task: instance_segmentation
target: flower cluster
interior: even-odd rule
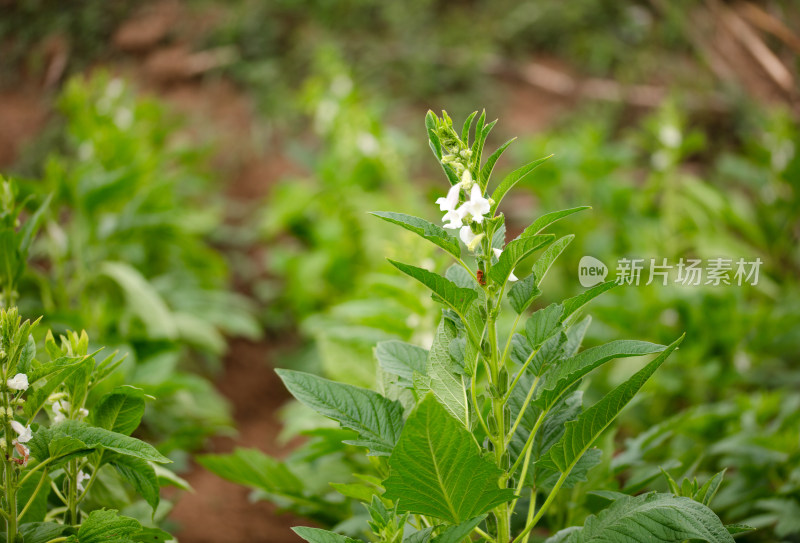
[[[465,169],[461,177],[461,181],[452,186],[448,192],[447,196],[437,199],[436,203],[445,214],[443,218],[444,228],[451,229],[460,229],[460,237],[473,253],[484,234],[475,234],[470,223],[482,224],[485,214],[489,213],[491,206],[490,201],[484,197],[478,184],[473,181],[470,171]],[[469,198],[461,204],[462,189],[465,194],[469,194]]]

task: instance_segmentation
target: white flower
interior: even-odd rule
[[[678,148],[682,140],[682,135],[679,129],[673,125],[661,125],[659,132],[659,138],[662,144],[670,148]]]
[[[462,218],[469,214],[475,222],[481,223],[483,220],[483,215],[489,212],[491,207],[489,201],[483,197],[480,187],[475,183],[472,187],[470,195],[470,200],[464,203],[459,209],[462,214]]]
[[[124,84],[122,80],[118,78],[114,78],[108,83],[105,91],[105,95],[109,98],[113,100],[119,98],[122,94],[124,90]]]
[[[132,126],[134,118],[133,113],[128,107],[124,107],[119,109],[118,109],[114,116],[113,122],[118,128],[122,130],[126,130]]]
[[[89,479],[90,479],[90,475],[80,470],[77,476],[77,489],[82,492],[84,491],[83,482],[84,480]]]
[[[67,420],[69,414],[70,408],[70,403],[65,400],[61,401],[55,401],[52,406],[52,410],[54,414],[53,419],[53,423],[58,423]]]
[[[460,238],[467,246],[475,239],[476,235],[472,231],[471,227],[467,225],[468,226],[463,226],[460,230]]]
[[[88,410],[84,408],[80,408],[78,413],[80,418],[84,418],[88,416],[89,412]]]
[[[477,234],[477,235],[473,233],[470,226],[466,225],[460,229],[460,239],[467,245],[469,252],[475,252],[482,239],[486,236],[484,233]]]
[[[462,227],[463,223],[464,215],[461,208],[457,210],[452,210],[447,212],[442,219],[445,223],[443,226],[448,229],[458,229]]]
[[[435,203],[439,206],[441,211],[450,212],[455,211],[457,205],[458,205],[460,193],[460,183],[457,183],[450,188],[446,197],[441,197],[437,199]]]
[[[493,248],[494,255],[499,259],[501,254],[502,254],[502,250],[497,248]],[[518,279],[515,275],[512,270],[508,278],[509,281],[517,281]]]
[[[32,439],[32,434],[30,426],[24,426],[20,423],[14,420],[10,420],[10,424],[12,428],[18,435],[17,441],[21,443],[26,443]]]
[[[22,373],[18,373],[12,378],[7,381],[7,385],[9,389],[17,391],[23,391],[27,389],[29,385],[28,379],[26,374]]]
[[[376,156],[380,150],[380,144],[377,138],[369,132],[361,132],[356,139],[356,145],[363,155],[370,157]]]

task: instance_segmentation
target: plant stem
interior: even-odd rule
[[[77,504],[77,493],[78,495],[77,482],[78,472],[77,465],[77,461],[73,459],[69,461],[69,468],[67,471],[68,478],[67,501],[67,515],[68,524],[73,525],[78,525]]]
[[[532,398],[534,392],[539,381],[539,377],[537,376],[534,381],[521,407],[520,411],[513,424],[508,434],[506,441],[506,445],[510,442],[528,407]]]
[[[38,464],[34,467],[27,471],[23,477],[20,480],[18,484],[21,486],[26,482],[29,477],[30,477],[40,469],[47,466],[50,462],[54,460],[53,458],[49,458],[46,460]]]
[[[476,527],[472,530],[478,534],[478,535],[491,543],[495,543],[495,540],[488,534],[481,529],[477,527]]]
[[[505,404],[502,395],[498,393],[500,384],[500,370],[498,356],[498,347],[496,325],[496,320],[499,301],[496,305],[493,296],[487,296],[487,309],[488,316],[487,323],[488,339],[490,354],[491,382],[495,390],[490,395],[492,399],[492,410],[496,425],[496,435],[491,437],[494,443],[495,460],[497,465],[504,473],[499,482],[504,488],[507,480],[505,460],[506,446],[505,411]],[[497,543],[507,543],[510,539],[510,523],[508,503],[503,503],[495,509],[497,521]]]
[[[17,505],[16,501],[17,485],[15,479],[16,475],[13,459],[14,446],[12,437],[14,432],[10,424],[10,418],[3,412],[3,424],[5,435],[5,443],[6,447],[3,457],[5,500],[7,518],[6,519],[7,530],[6,534],[7,542],[12,543],[16,541],[17,531]],[[8,390],[5,386],[7,378],[7,365],[3,370],[2,382],[3,386],[2,395],[2,410],[7,410],[10,404]]]
[[[7,526],[7,541],[12,542],[16,541],[17,529],[17,518],[16,489],[13,484],[14,469],[11,461],[7,458],[4,462],[6,486],[6,502],[8,515],[6,520]]]
[[[536,490],[531,488],[531,496],[528,511],[527,517],[526,524],[530,524],[534,515],[536,508]],[[524,535],[524,537],[521,543],[528,543],[530,532]]]
[[[527,541],[527,536],[536,524],[541,518],[550,506],[564,482],[567,478],[571,470],[567,470],[566,473],[561,474],[555,485],[540,509],[536,513],[532,519],[528,521],[522,532],[514,539],[513,543],[520,543],[524,540]]]

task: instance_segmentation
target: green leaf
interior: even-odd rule
[[[93,364],[90,359],[82,357],[60,357],[52,362],[44,365],[40,370],[36,370],[33,380],[37,382],[46,376],[47,378],[44,384],[28,390],[24,410],[25,414],[30,418],[43,407],[49,396],[69,378],[88,364]]]
[[[562,474],[567,473],[574,467],[576,463],[602,432],[607,428],[622,409],[633,397],[650,377],[683,340],[682,336],[664,350],[652,361],[580,415],[577,420],[566,423],[566,429],[562,439],[549,450],[548,458]]]
[[[344,427],[352,429],[359,433],[360,440],[345,442],[370,449],[369,455],[380,456],[389,456],[399,437],[403,426],[403,408],[399,402],[390,400],[375,392],[366,389],[332,381],[311,374],[291,370],[279,369],[275,371],[296,399],[323,415],[337,421]]]
[[[456,369],[450,355],[449,345],[455,339],[457,334],[454,324],[448,320],[443,318],[440,322],[430,350],[427,366],[428,386],[438,401],[453,417],[461,422],[466,428],[468,424],[468,405],[465,386],[462,377],[456,374]]]
[[[291,529],[304,540],[310,543],[362,543],[359,541],[336,533],[321,529],[308,527],[295,527]]]
[[[500,256],[497,263],[492,266],[488,273],[489,278],[497,284],[503,286],[514,269],[521,261],[539,249],[552,242],[556,237],[551,234],[546,235],[524,238],[518,238],[508,243]]]
[[[127,264],[120,262],[107,262],[100,264],[100,272],[110,278],[119,285],[125,296],[126,302],[130,310],[143,322],[149,338],[175,340],[178,336],[178,329],[173,319],[172,314],[166,303],[152,285],[138,270]]]
[[[48,510],[47,504],[50,493],[50,477],[42,471],[31,475],[19,488],[17,492],[17,513],[19,513],[38,489],[38,492],[24,516],[20,519],[20,523],[27,523],[40,522],[44,521]],[[42,482],[42,477],[47,478]],[[38,488],[41,481],[42,487]]]
[[[711,478],[701,487],[693,498],[707,506],[710,506],[710,504],[720,487],[722,483],[726,470],[722,470],[716,474]]]
[[[151,506],[154,515],[159,504],[160,498],[160,489],[158,478],[152,465],[148,462],[140,458],[113,453],[106,453],[103,457],[104,462],[107,462],[113,466],[123,479],[127,481],[133,486],[135,491]]]
[[[26,259],[29,248],[36,232],[52,199],[52,194],[48,194],[42,203],[33,214],[28,217],[20,230],[20,240],[19,249],[22,258]]]
[[[598,514],[589,517],[582,528],[571,531],[567,538],[553,540],[568,543],[610,543],[623,541],[633,543],[678,543],[687,540],[698,540],[710,543],[732,543],[734,540],[717,516],[706,506],[689,498],[673,496],[669,494],[650,493],[644,495],[623,497],[613,501],[609,507]]]
[[[613,359],[646,355],[664,351],[664,346],[648,342],[633,340],[616,340],[606,344],[588,349],[552,367],[544,374],[540,388],[533,403],[545,409],[554,405],[565,391],[582,378],[595,369]]]
[[[142,525],[135,519],[118,515],[117,510],[94,510],[81,525],[78,532],[78,543],[126,543],[133,540],[132,536],[141,531]]]
[[[589,206],[583,206],[549,213],[538,218],[527,228],[523,232],[520,237],[526,237],[535,235],[540,233],[543,229],[559,220],[577,212],[592,208]]]
[[[82,361],[85,358],[81,356],[61,356],[52,361],[35,365],[27,372],[29,385],[32,386],[39,381],[66,367],[74,365]]]
[[[516,313],[521,314],[532,304],[535,299],[541,295],[541,291],[538,287],[538,279],[535,273],[532,273],[512,285],[507,294],[507,297],[513,309]]]
[[[461,139],[464,144],[468,146],[469,140],[469,136],[473,121],[478,112],[477,110],[470,114],[467,118],[464,123],[462,128]]]
[[[749,525],[741,523],[736,523],[734,524],[729,524],[725,526],[726,530],[732,535],[734,535],[749,532],[756,530],[757,529]]]
[[[526,322],[526,335],[531,347],[536,348],[541,345],[556,333],[561,330],[561,318],[563,311],[563,306],[560,304],[552,304],[533,313],[531,317]]]
[[[436,527],[432,526],[426,528],[422,530],[417,531],[403,539],[403,543],[429,543],[431,534]]]
[[[431,540],[431,543],[459,543],[467,537],[473,530],[477,526],[486,518],[486,515],[484,514],[455,526],[451,526],[445,529],[442,533]]]
[[[375,350],[375,355],[382,370],[386,372],[398,376],[404,384],[409,385],[413,384],[413,373],[416,372],[424,374],[426,373],[428,354],[427,350],[417,346],[397,340],[390,340],[377,343]]]
[[[572,488],[579,483],[588,481],[588,472],[602,462],[602,450],[595,448],[589,448],[586,453],[582,455],[562,484],[562,488]],[[547,489],[552,489],[560,476],[559,472],[545,469],[541,467],[537,470],[536,479],[536,488]]]
[[[505,195],[510,189],[542,163],[549,159],[552,155],[539,159],[517,169],[506,176],[494,191],[491,198],[494,202],[490,211],[490,216],[494,214],[497,208]]]
[[[549,247],[535,263],[532,268],[532,271],[538,279],[537,286],[541,283],[554,262],[571,242],[575,236],[573,235],[568,235],[559,239]]]
[[[379,493],[378,489],[372,486],[361,483],[339,483],[331,482],[330,485],[338,492],[344,496],[366,503],[369,503],[373,497]]]
[[[473,146],[473,158],[475,162],[475,166],[473,174],[477,182],[478,181],[481,188],[484,192],[487,186],[480,184],[481,178],[480,165],[482,161],[482,157],[484,146],[489,134],[498,121],[494,120],[476,131],[476,140]],[[483,117],[485,117],[485,112],[483,113],[481,122],[478,123],[480,127],[482,124]]]
[[[32,522],[26,523],[20,525],[20,532],[25,543],[47,543],[53,539],[63,535],[65,531],[70,528],[59,523],[49,522]]]
[[[437,299],[443,301],[458,313],[464,315],[472,301],[476,298],[477,294],[473,289],[459,287],[451,281],[437,274],[421,268],[398,262],[389,259],[389,262],[402,272],[419,281],[433,291]]]
[[[618,285],[615,281],[608,281],[588,289],[581,294],[563,301],[564,309],[563,320],[565,321],[573,314],[593,299]]]
[[[130,436],[138,426],[145,411],[145,395],[143,390],[132,386],[124,385],[115,389],[101,398],[92,411],[92,421],[95,426]]]
[[[518,138],[514,137],[506,142],[502,145],[490,155],[480,172],[480,187],[486,187],[491,176],[494,167],[496,163],[505,150]]]
[[[141,543],[162,543],[175,541],[175,538],[170,534],[162,530],[157,528],[143,527],[140,531],[136,532],[131,538],[134,542]]]
[[[101,428],[93,427],[83,422],[69,420],[57,424],[49,429],[53,438],[64,437],[71,437],[83,443],[89,448],[96,449],[101,448],[116,452],[120,454],[131,456],[159,463],[172,463],[169,459],[165,457],[149,444],[137,439]],[[37,434],[44,429],[40,429]]]
[[[431,110],[428,110],[425,117],[425,125],[427,130],[435,130],[438,126],[437,118],[435,113]]]
[[[418,235],[442,248],[457,258],[460,258],[461,252],[459,241],[448,233],[444,228],[417,217],[400,213],[388,212],[379,212],[371,212],[371,214],[393,224],[398,225]]]
[[[499,489],[498,481],[503,472],[489,460],[481,456],[480,448],[471,433],[467,430],[440,405],[432,395],[427,395],[409,417],[395,449],[389,459],[390,475],[384,482],[385,498],[394,500],[400,511],[432,516],[454,524],[460,524],[488,511],[497,505],[513,499],[513,489]]]
[[[192,488],[188,481],[181,477],[171,470],[158,464],[151,464],[153,467],[158,478],[159,486],[173,486],[182,490],[192,491]]]
[[[303,484],[288,468],[285,464],[256,449],[237,448],[232,454],[207,454],[197,457],[198,462],[205,468],[217,475],[225,479],[244,486],[260,489],[268,493],[292,496],[302,496],[303,490]]]
[[[437,160],[442,160],[442,149],[440,140],[438,136],[434,130],[428,130],[429,142],[432,151]]]

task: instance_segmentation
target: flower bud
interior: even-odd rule
[[[465,168],[461,176],[461,185],[464,190],[468,192],[471,188],[473,184],[473,180],[470,170]]]
[[[468,250],[473,253],[476,252],[477,249],[485,236],[483,232],[474,237],[468,245]]]

